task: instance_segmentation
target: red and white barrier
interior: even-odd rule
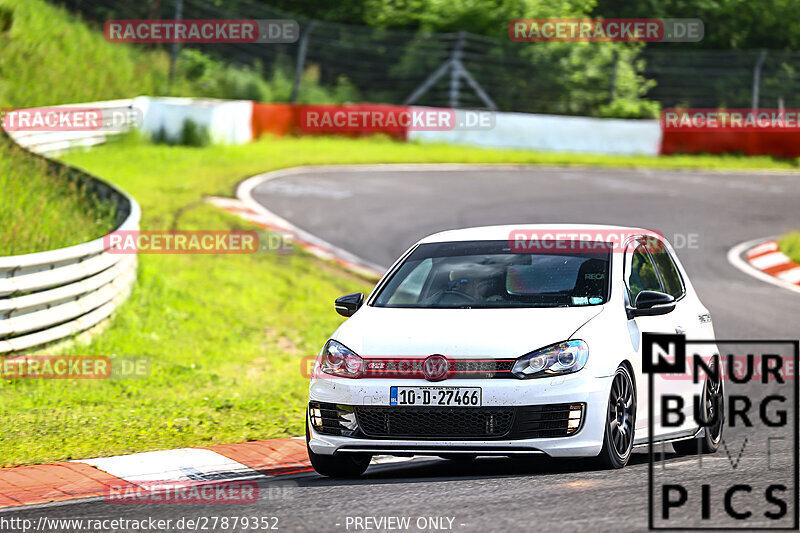
[[[653,156],[684,153],[740,153],[748,155],[772,155],[778,157],[800,157],[800,129],[739,130],[695,127],[685,129],[667,128],[661,120],[607,119],[586,117],[444,109],[369,103],[330,105],[267,103],[206,99],[137,97],[132,105],[142,113],[141,130],[151,135],[163,135],[178,140],[186,121],[191,120],[208,132],[214,144],[242,144],[266,134],[277,136],[294,135],[338,135],[354,137],[382,134],[398,140],[554,152]],[[415,118],[447,114],[449,127],[442,127],[441,123],[420,125]],[[474,123],[474,116],[480,113],[490,116],[490,125]]]

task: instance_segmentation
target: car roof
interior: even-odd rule
[[[642,233],[653,234],[654,230],[632,227],[595,224],[513,224],[509,225],[500,225],[476,227],[442,231],[421,239],[417,244],[441,242],[495,240],[507,240],[519,234],[531,238],[535,235],[538,240],[554,240],[570,238],[563,235],[578,234],[591,236],[589,240],[597,242],[619,242],[619,234],[634,235]]]

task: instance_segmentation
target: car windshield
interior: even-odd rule
[[[535,253],[522,253],[510,250],[508,240],[429,243],[419,245],[392,274],[388,281],[379,291],[372,304],[377,307],[422,308],[493,308],[586,306],[604,304],[608,295],[608,287],[610,252],[604,243],[593,243],[585,248],[593,251],[558,251],[555,245],[551,248],[545,244]]]

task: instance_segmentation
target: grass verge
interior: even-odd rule
[[[59,248],[77,244],[101,237],[114,227],[115,207],[100,201],[73,182],[67,180],[62,173],[51,170],[45,162],[31,156],[0,137],[0,190],[4,199],[0,213],[0,256],[17,255]]]
[[[796,263],[800,263],[800,231],[795,231],[788,233],[779,239],[778,243],[779,249]]]

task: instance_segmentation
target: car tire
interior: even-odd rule
[[[311,465],[317,473],[323,476],[334,478],[356,478],[362,475],[368,467],[371,461],[372,456],[368,454],[357,454],[325,455],[314,453],[309,446],[310,435],[307,414],[306,419],[306,432],[307,450]]]
[[[704,384],[701,398],[703,405],[702,417],[704,422],[709,421],[716,415],[716,419],[713,424],[704,428],[703,436],[695,438],[678,441],[672,443],[675,452],[681,455],[712,454],[716,452],[721,443],[725,417],[724,386],[723,380],[720,373],[720,379],[716,380],[707,375]],[[712,368],[716,363],[712,363]]]
[[[632,450],[635,435],[636,407],[636,391],[630,372],[626,366],[622,365],[616,371],[613,378],[606,413],[606,417],[602,449],[596,460],[601,467],[609,469],[617,469],[622,468],[628,463]]]

